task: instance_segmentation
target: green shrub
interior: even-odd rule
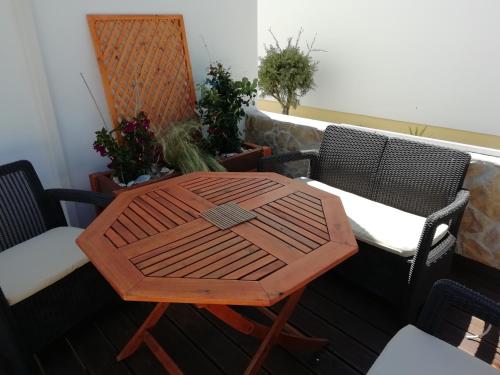
[[[200,99],[197,103],[197,108],[202,124],[207,126],[208,137],[207,137],[209,149],[213,154],[224,153],[241,152],[241,142],[238,126],[238,122],[245,114],[243,107],[252,104],[257,93],[257,80],[251,81],[244,77],[241,81],[234,81],[231,77],[230,70],[225,68],[221,63],[215,63],[210,65],[205,83],[199,86],[201,95]]]

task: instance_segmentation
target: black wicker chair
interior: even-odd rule
[[[70,327],[107,304],[118,300],[114,291],[91,264],[84,259],[84,264],[61,278],[57,279],[50,285],[14,303],[9,303],[8,294],[0,282],[0,373],[13,374],[30,373],[32,365],[31,355],[56,338],[64,334]],[[112,197],[104,194],[85,191],[65,189],[52,189],[44,190],[32,165],[27,161],[17,161],[0,167],[0,263],[4,254],[9,254],[10,260],[15,256],[18,248],[27,242],[38,251],[43,251],[43,246],[39,248],[36,241],[54,229],[64,231],[67,223],[59,201],[71,201],[87,203],[102,207],[111,202]],[[58,259],[46,259],[47,262],[56,262]]]
[[[420,217],[423,228],[416,233],[414,250],[410,255],[400,256],[358,239],[360,252],[333,270],[394,303],[401,310],[403,319],[407,321],[414,320],[431,287],[436,280],[447,277],[451,264],[458,229],[464,209],[468,201],[469,193],[461,188],[470,160],[470,154],[432,145],[396,138],[343,126],[332,125],[327,127],[319,151],[300,151],[262,158],[259,164],[259,171],[280,171],[284,162],[309,159],[309,178],[335,188],[355,195]],[[436,241],[435,232],[442,223],[448,225],[446,232]],[[379,217],[382,223],[387,217]]]
[[[493,301],[451,280],[439,280],[434,286],[425,304],[416,326],[409,325],[403,328],[392,338],[371,368],[367,375],[414,374],[442,374],[465,375],[498,374],[497,370],[491,367],[486,363],[474,358],[468,354],[438,339],[443,333],[442,326],[452,309],[458,310],[466,316],[474,316],[496,327],[500,326],[500,304]]]

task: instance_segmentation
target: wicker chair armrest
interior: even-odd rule
[[[427,217],[425,225],[434,226],[444,223],[448,223],[449,221],[459,217],[465,208],[468,202],[470,194],[469,191],[463,189],[458,192],[456,197],[454,201],[447,206],[433,213]]]
[[[430,334],[435,334],[438,330],[449,312],[449,307],[452,306],[466,313],[470,314],[491,324],[496,326],[500,326],[500,303],[494,301],[462,285],[450,280],[442,279],[435,283],[424,306],[417,323],[419,328]]]
[[[447,206],[429,215],[426,219],[420,240],[419,249],[426,248],[430,249],[437,227],[442,224],[453,226],[457,220],[461,219],[461,216],[468,202],[470,193],[466,190],[460,190],[457,195],[454,201]]]
[[[257,170],[262,172],[263,171],[272,171],[274,166],[277,165],[292,161],[306,160],[310,160],[310,163],[317,163],[319,154],[317,150],[306,150],[302,151],[295,151],[272,156],[264,157],[259,160]]]
[[[56,201],[67,201],[85,203],[92,204],[99,207],[105,207],[111,203],[114,197],[113,195],[98,192],[94,192],[82,190],[70,189],[48,189],[44,191],[52,199]]]
[[[469,192],[466,190],[460,190],[452,203],[428,216],[425,222],[423,231],[421,235],[417,253],[418,258],[415,262],[425,261],[427,267],[439,260],[449,251],[453,251],[456,238],[456,233],[461,217],[469,199]],[[449,225],[450,235],[441,243],[437,246],[433,248],[432,243],[433,243],[436,230],[440,224],[445,224]]]

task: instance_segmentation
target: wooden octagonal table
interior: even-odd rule
[[[299,182],[274,173],[193,173],[121,193],[77,239],[77,243],[96,267],[124,300],[157,302],[156,306],[116,359],[121,360],[133,354],[142,343],[146,344],[170,374],[183,373],[150,333],[170,303],[188,303],[207,310],[240,332],[260,338],[262,342],[245,373],[250,374],[257,373],[271,348],[276,343],[292,349],[316,350],[328,344],[326,339],[306,337],[287,323],[307,284],[356,252],[357,245],[339,198]],[[271,306],[287,298],[279,314],[275,315],[265,308],[261,310],[274,321],[269,327],[247,319],[228,305],[238,305],[264,307]]]

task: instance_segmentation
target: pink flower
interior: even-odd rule
[[[102,145],[98,144],[94,144],[94,150],[100,154],[102,156],[106,156],[106,148]]]
[[[135,129],[137,125],[137,122],[135,121],[131,121],[133,122],[127,122],[123,130],[124,133],[132,133]]]

